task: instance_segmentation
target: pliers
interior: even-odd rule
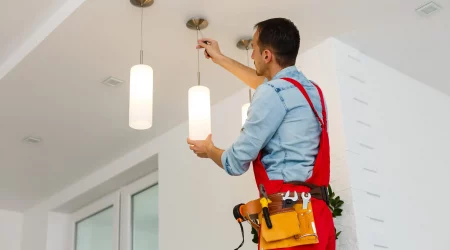
[[[259,189],[260,187],[260,192],[263,197],[260,200],[261,206],[262,204],[263,213],[266,223],[267,226],[270,230],[272,227],[272,225],[269,212],[268,205],[268,204],[272,202],[268,197],[263,184],[260,184]]]

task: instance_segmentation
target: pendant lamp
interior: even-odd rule
[[[143,11],[144,7],[148,7],[153,4],[153,0],[130,0],[131,4],[137,7],[141,8],[141,41],[140,60],[140,64],[134,65],[130,71],[130,86],[129,109],[129,126],[134,129],[139,130],[144,130],[152,127],[153,109],[153,70],[150,66],[143,64],[143,36],[142,31],[143,27]]]
[[[249,62],[249,50],[251,47],[251,43],[252,39],[242,39],[237,43],[237,47],[242,50],[246,50],[247,56],[247,66],[250,67]],[[247,119],[248,110],[250,106],[252,96],[251,92],[251,88],[249,88],[249,102],[243,105],[241,109],[242,115],[242,126],[244,125]]]
[[[202,140],[206,139],[209,134],[211,134],[211,117],[210,94],[210,90],[205,86],[200,86],[200,69],[199,56],[200,50],[197,50],[197,78],[198,82],[196,86],[191,87],[188,92],[188,99],[189,121],[189,138],[193,140]],[[199,30],[206,28],[208,24],[207,20],[200,18],[193,18],[186,23],[187,28],[197,31],[197,41],[199,38]]]

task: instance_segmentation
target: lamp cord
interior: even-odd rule
[[[200,66],[199,62],[200,54],[200,50],[197,50],[197,59],[198,63],[197,64],[198,70],[197,72],[198,84],[200,87]],[[198,26],[197,27],[197,43],[199,39],[199,31],[202,39],[204,38],[202,37],[204,37],[202,32]]]
[[[200,86],[200,67],[199,60],[200,54],[199,56],[200,51],[201,50],[197,49],[197,69],[198,67],[197,74],[198,82],[198,86]],[[197,28],[197,42],[198,44],[199,36],[199,30],[200,32],[198,25]]]
[[[143,7],[141,7],[141,41],[140,48],[141,46],[140,55],[140,64],[143,64]]]

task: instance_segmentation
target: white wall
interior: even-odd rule
[[[381,63],[338,41],[334,41],[338,79],[343,107],[344,123],[347,145],[347,157],[350,173],[359,249],[427,249],[440,250],[449,249],[450,239],[447,235],[450,218],[446,215],[448,204],[445,198],[446,184],[450,175],[448,152],[450,117],[450,97]]]
[[[21,240],[23,221],[23,216],[21,213],[10,211],[0,210],[0,249],[5,250],[21,250]]]
[[[332,163],[332,177],[331,184],[345,202],[343,217],[336,220],[336,227],[343,232],[337,243],[339,249],[448,249],[450,238],[445,236],[450,219],[445,215],[447,202],[437,195],[437,189],[445,193],[447,180],[450,174],[447,143],[450,139],[450,114],[450,98],[443,94],[367,56],[335,39],[331,38],[302,54],[298,61],[298,66],[310,79],[314,80],[324,89],[330,112]]]

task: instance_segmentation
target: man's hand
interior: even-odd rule
[[[205,50],[204,52],[205,58],[210,59],[212,59],[214,63],[218,63],[218,62],[223,56],[223,55],[220,50],[218,42],[212,39],[208,38],[205,38],[198,40],[198,44],[196,48],[199,49],[204,48]]]
[[[212,135],[210,135],[204,140],[190,140],[188,137],[187,142],[190,146],[190,148],[198,157],[203,158],[209,158],[208,151],[209,153],[214,146],[214,145],[212,141]]]
[[[205,48],[204,54],[207,59],[212,59],[213,62],[221,66],[230,72],[237,77],[251,88],[255,89],[265,81],[265,77],[257,75],[255,70],[222,54],[220,50],[218,42],[212,39],[208,38],[198,39],[198,44],[195,48],[200,49]]]
[[[224,150],[215,147],[212,141],[212,135],[210,135],[204,140],[193,140],[187,139],[187,142],[190,146],[190,148],[198,157],[203,158],[209,158],[213,160],[219,167],[223,168],[222,162],[221,161],[221,157],[224,151]]]

